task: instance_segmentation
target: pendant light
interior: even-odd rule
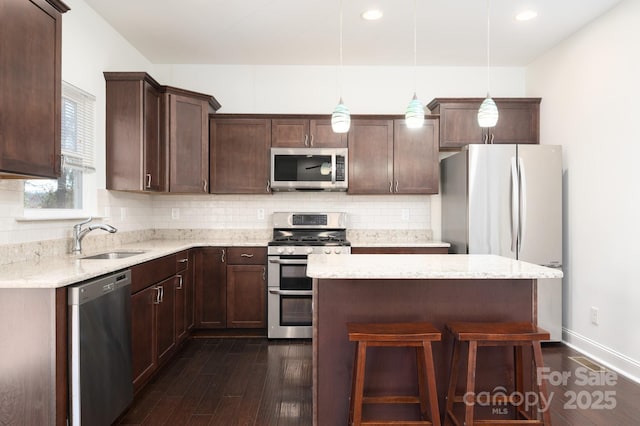
[[[490,79],[490,17],[489,0],[487,0],[487,95],[479,108],[477,117],[479,126],[484,128],[495,127],[498,121],[499,113],[496,105],[489,93]]]
[[[342,74],[343,60],[343,1],[341,0],[340,5],[340,48],[339,52],[340,60],[339,76],[340,82],[340,99],[338,104],[334,110],[331,119],[332,130],[336,133],[345,133],[349,131],[351,119],[349,109],[344,104],[342,98],[342,90],[343,78]]]
[[[417,6],[417,0],[414,0],[414,35],[413,33],[414,41],[414,53],[413,51],[414,59],[414,95],[407,108],[405,114],[405,123],[408,128],[418,128],[423,126],[425,113],[424,107],[417,97],[416,91],[417,79],[417,12],[416,14]]]

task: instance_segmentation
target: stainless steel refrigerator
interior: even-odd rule
[[[442,240],[450,242],[453,253],[494,254],[555,268],[562,268],[562,146],[542,145],[501,145],[469,145],[462,151],[441,160],[442,202]],[[538,325],[550,332],[552,341],[559,341],[562,337],[562,279],[540,279],[538,283]]]

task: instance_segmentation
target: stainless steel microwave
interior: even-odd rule
[[[348,187],[348,148],[271,148],[271,174],[270,178],[271,190],[276,191],[346,191]]]

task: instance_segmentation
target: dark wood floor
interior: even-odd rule
[[[137,395],[132,406],[120,421],[119,425],[299,425],[307,426],[312,424],[312,349],[310,341],[301,340],[269,341],[263,338],[200,338],[190,340],[172,362]],[[575,425],[640,425],[640,386],[618,375],[615,386],[592,382],[602,375],[592,374],[569,357],[582,355],[561,344],[544,346],[543,352],[546,364],[554,374],[571,373],[570,377],[563,383],[550,387],[552,420],[554,426]],[[592,384],[582,385],[587,378]]]

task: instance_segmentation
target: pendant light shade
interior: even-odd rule
[[[497,123],[499,117],[499,113],[496,104],[488,93],[487,96],[482,103],[478,111],[477,117],[479,126],[484,128],[491,127],[495,127]]]
[[[489,94],[490,78],[490,15],[489,0],[487,0],[487,94],[478,111],[477,118],[479,126],[483,128],[495,127],[499,117],[497,106]]]
[[[424,107],[419,99],[418,99],[416,94],[414,92],[414,95],[408,106],[406,110],[405,117],[405,123],[408,128],[417,128],[422,127],[425,117],[425,111]]]
[[[340,33],[339,37],[340,45],[339,53],[340,65],[340,99],[338,104],[334,109],[331,120],[333,133],[346,133],[349,131],[351,119],[350,118],[350,111],[344,104],[342,98],[342,77],[343,49],[343,2],[341,0],[340,5]]]
[[[338,133],[348,133],[350,126],[350,122],[351,122],[349,109],[345,106],[341,97],[338,104],[334,110],[331,119],[331,123],[333,132]]]

